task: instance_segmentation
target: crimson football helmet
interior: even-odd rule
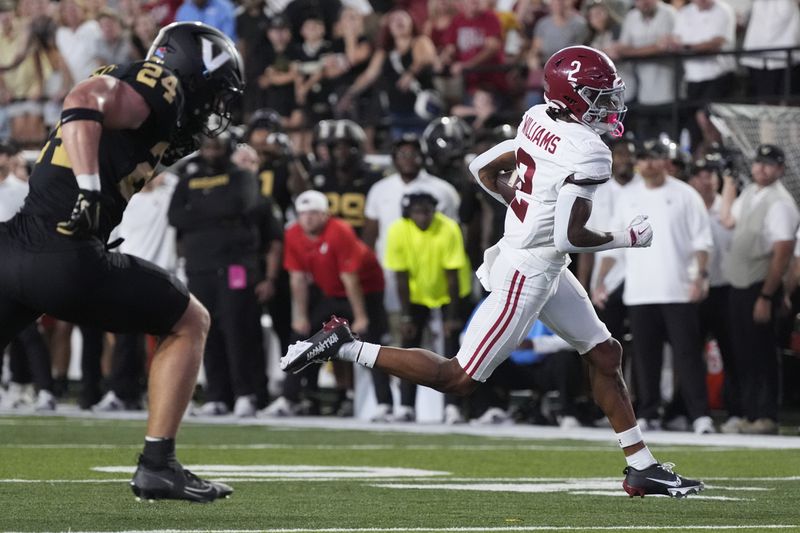
[[[601,134],[608,133],[615,137],[620,137],[624,131],[622,120],[627,109],[624,103],[625,84],[619,76],[611,59],[604,53],[586,46],[572,46],[563,49],[551,56],[544,68],[544,97],[549,104],[559,109],[568,110],[572,118]]]

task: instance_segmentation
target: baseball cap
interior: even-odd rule
[[[761,144],[756,150],[754,161],[779,165],[783,165],[785,162],[785,155],[782,149],[777,146],[769,144]]]
[[[272,28],[276,29],[283,28],[289,28],[290,26],[288,20],[283,15],[279,14],[274,16],[270,19],[268,24],[268,28]]]
[[[699,174],[702,171],[708,171],[712,172],[716,170],[717,166],[715,162],[706,157],[700,159],[694,160],[691,164],[689,168],[689,175],[692,176]]]
[[[300,194],[295,201],[295,209],[297,213],[312,211],[319,211],[327,213],[329,209],[329,203],[327,197],[322,193],[315,190],[309,190]]]
[[[637,158],[643,158],[666,159],[669,155],[669,145],[658,139],[648,139],[643,142],[637,151]]]

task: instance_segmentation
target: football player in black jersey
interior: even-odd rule
[[[149,414],[145,444],[131,487],[137,496],[148,499],[182,499],[205,502],[230,495],[233,489],[224,484],[205,481],[184,469],[176,459],[174,438],[193,392],[209,325],[209,313],[177,279],[150,263],[128,255],[108,253],[107,236],[120,221],[128,200],[151,179],[158,164],[169,164],[195,150],[199,134],[216,134],[226,129],[231,105],[243,92],[242,61],[232,42],[222,32],[200,23],[175,23],[161,29],[144,61],[100,68],[91,78],[78,84],[66,97],[62,117],[41,152],[30,179],[30,193],[21,212],[0,228],[0,350],[20,330],[44,313],[69,322],[85,324],[120,333],[148,333],[162,337],[149,374]]]
[[[317,168],[311,178],[311,187],[326,194],[330,203],[330,214],[341,218],[351,225],[360,237],[365,223],[364,211],[367,191],[383,176],[381,171],[369,167],[364,158],[365,132],[357,123],[348,119],[321,121],[328,124],[329,131],[324,132],[324,139],[330,159],[327,164]]]

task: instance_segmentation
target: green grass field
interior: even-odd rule
[[[680,500],[655,497],[629,499],[620,488],[624,458],[609,436],[609,442],[518,439],[450,433],[439,435],[413,433],[191,423],[185,424],[179,438],[179,459],[202,475],[230,482],[236,490],[232,498],[206,505],[171,501],[137,502],[127,485],[142,441],[144,422],[135,420],[109,420],[51,417],[0,417],[0,531],[342,531],[726,531],[800,531],[800,449],[740,449],[733,447],[651,445],[658,459],[677,462],[676,471],[705,479],[709,488],[700,496]]]

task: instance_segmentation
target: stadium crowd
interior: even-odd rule
[[[377,371],[360,375],[341,361],[322,367],[334,385],[324,388],[316,365],[290,375],[269,375],[267,364],[333,314],[346,317],[361,338],[378,343],[390,337],[401,346],[431,345],[455,356],[460,333],[483,294],[473,274],[485,251],[501,237],[506,208],[482,193],[466,169],[471,157],[515,135],[522,111],[543,101],[542,66],[553,52],[580,43],[603,50],[616,61],[627,87],[627,135],[611,140],[614,177],[598,190],[590,226],[605,229],[621,227],[640,212],[648,213],[656,237],[649,249],[577,255],[572,267],[614,336],[625,341],[626,366],[642,428],[716,432],[712,409],[723,432],[769,434],[778,432],[780,399],[780,348],[787,344],[790,319],[798,310],[800,210],[782,183],[788,146],[761,145],[735,176],[705,105],[746,96],[757,102],[780,103],[788,80],[796,88],[799,54],[712,55],[722,50],[800,47],[800,9],[794,0],[754,0],[747,5],[721,0],[596,0],[577,5],[571,0],[242,0],[149,0],[0,0],[0,221],[10,218],[24,202],[29,164],[24,150],[38,150],[59,118],[61,102],[71,87],[105,65],[143,59],[159,28],[173,21],[200,20],[235,38],[244,60],[248,85],[231,133],[204,140],[198,153],[161,173],[133,198],[116,233],[120,252],[139,256],[183,277],[213,317],[204,359],[204,383],[195,412],[202,415],[287,416],[324,413],[353,416],[356,381],[371,378],[374,408],[366,415],[374,421],[415,421],[416,385],[401,382],[396,401],[389,377]],[[504,423],[514,419],[571,426],[595,423],[599,413],[588,404],[584,371],[576,354],[540,322],[512,356],[467,402],[447,397],[442,416],[445,423]],[[72,325],[44,317],[9,346],[0,406],[52,411],[67,392]],[[141,409],[147,363],[155,339],[106,333],[77,325],[83,337],[78,405],[97,411]],[[683,100],[675,130],[672,105]],[[670,362],[663,373],[666,344]]]

